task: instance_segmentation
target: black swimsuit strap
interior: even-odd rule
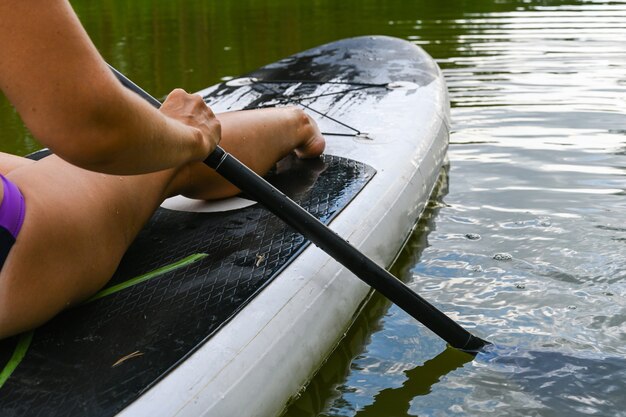
[[[4,263],[10,250],[15,242],[15,239],[9,231],[5,227],[0,226],[0,269]]]

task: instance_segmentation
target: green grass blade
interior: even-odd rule
[[[104,289],[85,301],[83,304],[91,302],[117,292],[159,276],[169,272],[193,263],[209,255],[207,254],[201,253],[191,255],[176,262],[162,267],[116,285]]]
[[[13,354],[5,366],[0,373],[0,389],[11,375],[20,363],[24,357],[32,341],[34,331],[30,331],[22,334],[19,339]]]

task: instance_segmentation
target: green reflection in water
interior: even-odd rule
[[[158,1],[140,0],[131,1],[113,0],[94,1],[74,0],[72,4],[90,36],[105,59],[156,97],[163,97],[174,88],[181,87],[189,91],[196,91],[218,82],[224,77],[236,76],[296,52],[341,38],[371,34],[381,34],[411,39],[419,43],[429,45],[428,50],[436,58],[450,57],[457,46],[456,38],[466,30],[462,26],[451,24],[451,19],[460,18],[465,13],[480,13],[513,10],[522,2],[511,1],[502,2],[459,0],[447,0],[438,2],[395,0],[386,1],[370,0],[331,0],[299,1],[283,0]],[[2,129],[0,151],[24,155],[41,147],[24,127],[5,97],[0,94],[0,125]]]

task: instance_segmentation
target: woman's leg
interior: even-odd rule
[[[325,143],[315,123],[300,109],[293,107],[282,107],[217,114],[222,130],[222,139],[220,146],[258,174],[266,174],[275,163],[293,151],[301,158],[317,157],[323,152]],[[202,163],[189,165],[183,183],[176,192],[191,198],[211,200],[235,195],[240,191],[214,171]],[[205,185],[211,183],[211,188]]]
[[[113,176],[83,170],[67,163],[53,155],[35,163],[28,163],[9,172],[6,176],[19,187],[26,199],[26,218],[22,229],[0,273],[0,338],[37,326],[67,307],[77,303],[93,294],[110,279],[127,248],[164,198],[183,192],[201,198],[222,198],[237,191],[207,167],[199,163],[177,169],[136,176]],[[276,161],[295,149],[302,157],[314,157],[323,150],[324,142],[315,125],[298,110],[280,109],[232,113],[219,117],[222,124],[222,146],[261,174],[266,173]]]
[[[28,166],[11,171],[6,177],[20,188],[26,200],[26,214],[23,226],[0,272],[0,338],[37,326],[67,307],[84,299],[98,290],[110,279],[127,247],[159,203],[163,191],[168,185],[175,172],[169,172],[127,177],[118,177],[81,170],[53,155]]]

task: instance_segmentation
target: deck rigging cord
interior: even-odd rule
[[[334,136],[361,137],[366,139],[370,139],[366,132],[360,130],[331,116],[304,103],[304,101],[315,100],[323,97],[338,96],[344,96],[350,93],[367,89],[376,88],[389,89],[389,83],[363,83],[343,81],[331,81],[327,82],[308,80],[262,80],[251,78],[248,83],[234,87],[232,88],[238,88],[255,86],[259,86],[270,92],[275,96],[283,96],[284,98],[271,101],[271,104],[264,106],[255,106],[255,108],[273,107],[277,105],[294,104],[299,105],[316,114],[350,130],[355,133],[325,132],[320,132],[324,135],[329,136]],[[284,96],[284,91],[278,91],[269,87],[269,85],[281,85],[284,84],[292,84],[296,87],[293,92],[297,91],[300,85],[345,85],[355,87],[332,92],[301,96],[292,97],[292,95]]]

